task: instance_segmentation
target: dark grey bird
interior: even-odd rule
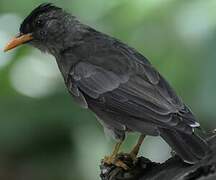
[[[88,108],[95,113],[98,119],[105,129],[110,132],[117,141],[115,148],[111,156],[105,158],[104,161],[108,163],[113,163],[126,169],[127,167],[119,161],[115,160],[121,144],[124,139],[127,132],[139,132],[141,135],[138,142],[131,152],[131,156],[136,157],[145,135],[157,136],[161,136],[181,158],[185,162],[193,164],[206,157],[209,153],[208,145],[202,138],[195,134],[194,129],[200,126],[193,114],[189,109],[176,94],[169,84],[144,56],[132,48],[117,39],[100,32],[80,22],[77,18],[66,12],[62,9],[51,4],[42,4],[31,12],[29,16],[24,20],[20,27],[20,34],[15,38],[6,46],[5,51],[16,47],[21,44],[30,44],[44,52],[48,52],[55,57],[59,68],[63,76],[66,85],[70,93],[76,101],[84,108]]]

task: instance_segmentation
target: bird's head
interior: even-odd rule
[[[67,13],[62,10],[62,9],[51,4],[45,3],[47,4],[42,4],[36,8],[25,18],[20,27],[20,31],[18,35],[9,42],[3,51],[7,51],[16,47],[20,45],[28,43],[38,48],[43,51],[51,51],[55,49],[60,49],[63,43],[64,43],[65,35],[67,31],[67,23],[72,21],[73,16],[71,16]]]

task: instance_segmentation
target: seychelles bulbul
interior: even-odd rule
[[[95,113],[98,120],[117,142],[112,154],[104,159],[105,163],[112,164],[112,163],[127,169],[126,165],[116,158],[118,152],[127,132],[139,132],[141,135],[137,143],[132,150],[130,155],[135,158],[144,139],[145,135],[157,136],[161,136],[170,146],[182,160],[188,163],[193,164],[201,160],[209,154],[209,147],[205,140],[195,133],[194,129],[200,126],[196,119],[191,111],[176,94],[174,90],[163,77],[142,54],[119,40],[96,30],[80,22],[77,18],[66,12],[61,8],[54,6],[53,4],[45,3],[36,8],[25,18],[20,27],[19,35],[12,39],[5,48],[5,52],[22,44],[28,44],[37,48],[54,56],[64,79],[66,86],[76,102],[84,108],[88,108]]]

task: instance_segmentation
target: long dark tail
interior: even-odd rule
[[[204,158],[210,153],[210,149],[206,141],[197,135],[193,133],[191,134],[186,134],[182,132],[173,130],[164,129],[160,129],[161,135],[161,136],[172,148],[181,158],[184,161],[188,163],[193,164],[199,161]]]

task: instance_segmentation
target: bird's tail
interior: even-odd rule
[[[197,135],[193,133],[191,134],[186,134],[182,132],[176,131],[175,130],[161,129],[160,132],[161,132],[161,136],[172,148],[181,158],[184,161],[191,164],[194,164],[204,158],[209,154],[210,154],[210,150],[209,146],[206,141]]]

